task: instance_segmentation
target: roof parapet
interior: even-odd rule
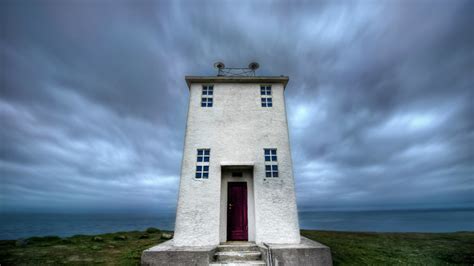
[[[204,83],[202,84],[211,83],[215,84],[218,83],[246,83],[269,84],[276,84],[278,83],[283,84],[285,90],[287,84],[289,80],[289,76],[285,76],[280,76],[184,76],[189,90],[192,83]]]

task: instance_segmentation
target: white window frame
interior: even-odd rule
[[[260,85],[261,104],[261,107],[269,108],[273,107],[272,92],[272,86],[270,85]]]
[[[213,99],[214,91],[214,85],[210,84],[204,84],[203,86],[202,84],[201,99],[201,107],[205,107],[208,108],[213,107],[214,103]]]
[[[197,155],[195,172],[194,179],[200,180],[209,179],[210,167],[210,151],[212,151],[208,148],[200,148],[198,149],[197,150]]]
[[[279,176],[278,157],[276,148],[264,148],[264,156],[265,178],[278,178]],[[269,160],[267,162],[267,156]]]

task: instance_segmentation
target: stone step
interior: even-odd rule
[[[254,243],[256,242],[239,241],[229,241],[227,242],[221,242],[219,246],[240,246],[247,247],[258,246]]]
[[[217,247],[217,251],[223,251],[221,252],[230,251],[259,251],[259,249],[257,245],[255,244],[241,244],[237,245],[229,244],[222,244]]]
[[[262,266],[267,264],[263,261],[259,260],[254,260],[256,261],[240,261],[214,262],[210,263],[209,266],[257,266]]]
[[[260,251],[220,251],[215,253],[214,258],[215,258],[217,262],[242,261],[251,261],[260,260],[262,255]]]

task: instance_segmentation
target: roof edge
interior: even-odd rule
[[[283,84],[284,90],[289,80],[289,76],[246,76],[244,77],[234,76],[184,76],[189,90],[192,83],[279,83]]]

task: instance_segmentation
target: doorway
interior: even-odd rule
[[[247,198],[247,182],[229,182],[228,187],[227,214],[227,241],[248,241],[248,221]]]

